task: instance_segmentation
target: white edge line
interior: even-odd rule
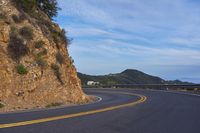
[[[44,108],[46,107],[42,108],[30,109],[26,110],[22,110],[7,112],[0,112],[0,115],[9,114],[14,114],[27,113],[34,112],[45,111],[50,110],[61,109],[69,107],[74,107],[79,106],[92,104],[101,102],[102,100],[102,98],[98,96],[92,95],[87,95],[89,96],[93,96],[97,98],[99,100],[96,100],[96,101],[83,104],[76,104],[66,105],[50,108]]]
[[[102,101],[102,97],[96,96],[98,99],[96,102],[93,103],[96,103],[101,102]]]

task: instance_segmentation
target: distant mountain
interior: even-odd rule
[[[104,75],[95,76],[91,75],[81,74],[83,73],[78,73],[78,77],[79,77],[82,83],[82,85],[87,85],[87,82],[90,81],[100,82],[100,84],[104,85],[121,84],[191,84],[191,83],[179,81],[180,80],[171,81],[167,81],[159,77],[154,76],[150,75],[147,74],[137,70],[132,69],[128,69],[120,73]]]

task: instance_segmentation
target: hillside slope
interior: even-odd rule
[[[179,81],[180,80],[170,81],[166,81],[163,79],[159,77],[149,75],[140,71],[132,69],[128,69],[120,73],[114,74],[104,75],[96,76],[88,75],[80,73],[78,73],[78,77],[81,79],[82,85],[87,85],[87,82],[90,81],[100,82],[100,84],[104,85],[121,84],[188,84],[190,83]]]
[[[120,73],[114,74],[105,75],[97,76],[88,75],[80,73],[78,73],[78,75],[81,80],[83,85],[86,85],[87,83],[87,81],[96,81],[100,82],[100,83],[105,85],[112,84],[151,84],[156,83],[154,84],[159,84],[163,83],[164,80],[158,77],[152,76],[144,73],[137,70],[128,69]]]
[[[46,14],[37,8],[29,12],[25,11],[14,2],[10,0],[0,0],[0,82],[0,111],[7,111],[43,107],[56,103],[63,104],[88,102],[89,97],[84,94],[81,88],[81,84],[72,61],[67,51],[68,40],[65,36],[65,32],[60,29],[58,25],[52,22]]]

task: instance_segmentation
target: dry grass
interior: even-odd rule
[[[56,103],[51,103],[46,106],[46,108],[48,108],[57,107],[63,105],[63,103],[54,102]]]

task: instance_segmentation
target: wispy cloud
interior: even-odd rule
[[[70,52],[75,59],[78,70],[89,73],[100,73],[111,72],[117,70],[121,70],[127,67],[135,67],[139,69],[146,70],[151,73],[155,74],[156,70],[150,67],[152,66],[157,67],[158,71],[163,66],[170,66],[176,69],[181,66],[188,66],[187,71],[193,72],[193,68],[200,65],[200,25],[199,27],[200,19],[200,2],[193,0],[176,0],[172,1],[166,0],[97,0],[58,0],[62,10],[56,20],[68,31],[68,35],[74,39],[73,45],[70,48]],[[173,77],[185,77],[188,75],[182,75],[187,72],[182,71],[178,76],[178,74]],[[169,77],[173,74],[166,70],[168,73],[164,73],[160,76]],[[94,64],[95,67],[91,68],[88,64],[84,64],[84,61],[88,61],[90,64]],[[164,69],[172,70],[172,68],[167,67]],[[113,66],[118,66],[118,69],[116,67],[113,71]]]

